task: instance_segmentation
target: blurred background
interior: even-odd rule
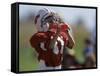
[[[86,61],[86,57],[89,56],[86,54],[93,52],[95,56],[95,55],[94,51],[96,51],[96,11],[95,9],[87,8],[66,7],[62,7],[46,6],[29,5],[19,5],[19,70],[22,71],[31,71],[38,70],[38,65],[37,54],[35,50],[30,45],[29,41],[32,35],[37,32],[37,31],[34,24],[34,17],[37,12],[42,8],[47,8],[56,12],[61,15],[64,21],[68,24],[69,24],[72,29],[71,31],[75,41],[75,45],[73,49],[70,51],[73,52],[74,50],[74,56],[76,61],[80,64],[81,68],[83,68],[83,66]],[[94,60],[93,60],[95,63],[95,58],[94,56]],[[95,65],[94,63],[93,67]],[[91,65],[90,67],[92,67]]]

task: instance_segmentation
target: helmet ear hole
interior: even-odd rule
[[[49,24],[47,23],[42,27],[44,32],[48,31],[49,27]]]

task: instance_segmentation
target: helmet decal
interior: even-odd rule
[[[37,15],[35,19],[35,24],[36,24],[38,19],[40,16],[41,15]]]

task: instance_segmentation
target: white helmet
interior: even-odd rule
[[[40,9],[38,13],[37,13],[35,17],[34,22],[39,32],[40,31],[44,31],[44,32],[48,30],[49,26],[49,24],[48,23],[44,23],[46,22],[44,21],[46,17],[47,19],[48,15],[49,17],[51,13],[54,13],[54,11],[49,10],[45,8],[41,9]]]

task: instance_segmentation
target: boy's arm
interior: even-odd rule
[[[62,27],[61,26],[62,31],[64,31],[68,37],[68,42],[66,46],[71,49],[72,49],[75,44],[75,42],[70,31],[71,29],[71,27],[67,24],[64,23]]]
[[[67,47],[71,49],[72,49],[75,44],[75,42],[69,30],[67,32],[68,40],[69,38],[68,42]]]

